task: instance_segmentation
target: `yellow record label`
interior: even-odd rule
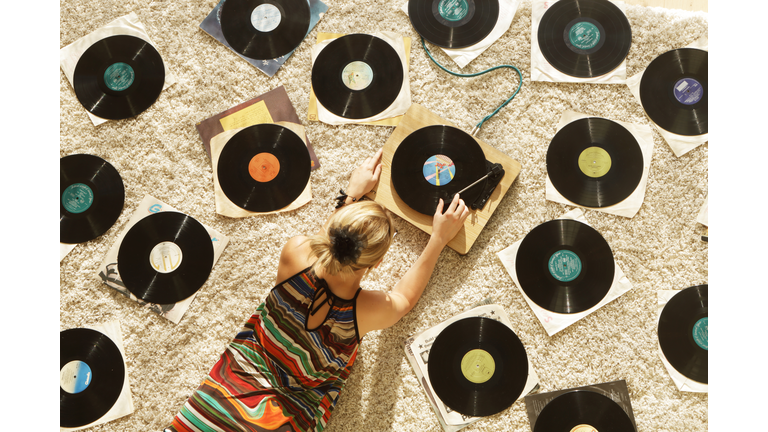
[[[605,150],[599,147],[594,146],[586,149],[579,156],[578,164],[581,171],[586,175],[593,178],[598,178],[603,176],[608,173],[611,167],[611,157]]]
[[[579,425],[578,425],[573,428],[572,428],[570,432],[598,432],[598,430],[593,427],[589,425],[583,424]]]
[[[473,349],[465,354],[462,359],[461,366],[462,373],[466,379],[471,382],[479,384],[487,381],[493,376],[495,369],[495,362],[492,356],[484,350],[480,349]]]

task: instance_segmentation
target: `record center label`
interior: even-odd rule
[[[110,90],[117,91],[122,91],[128,89],[133,84],[135,77],[134,69],[129,64],[118,62],[109,66],[104,73],[104,83]]]
[[[360,61],[353,61],[345,66],[342,71],[342,81],[346,87],[352,90],[362,90],[368,87],[371,83],[373,79],[373,72],[371,68],[367,63]]]
[[[461,362],[461,368],[463,376],[472,383],[480,384],[489,380],[493,375],[495,371],[495,362],[492,356],[487,351],[480,349],[473,349],[464,355]]]
[[[597,26],[587,21],[582,21],[574,24],[570,29],[568,33],[568,37],[571,45],[582,50],[589,50],[595,47],[600,41],[600,32]]]
[[[82,213],[90,208],[94,200],[94,193],[90,187],[81,183],[74,183],[66,188],[62,194],[62,203],[66,211],[75,214]]]
[[[579,167],[582,173],[592,178],[598,178],[604,176],[610,171],[612,160],[608,152],[601,148],[596,146],[592,146],[587,148],[581,152],[578,162]]]
[[[70,394],[76,394],[81,392],[87,388],[92,381],[92,372],[90,367],[84,362],[77,360],[69,362],[60,369],[60,385],[61,389]]]
[[[692,105],[698,102],[702,99],[704,92],[703,86],[696,80],[692,78],[684,78],[677,81],[673,90],[675,99],[679,102],[685,105]]]
[[[599,431],[595,428],[589,425],[584,424],[580,424],[571,429],[570,432],[597,432]]]
[[[166,241],[157,244],[151,251],[149,256],[150,264],[157,272],[165,274],[172,272],[178,268],[182,261],[183,257],[181,248],[173,242]]]
[[[259,31],[264,33],[272,31],[279,26],[282,17],[279,9],[272,4],[264,3],[254,9],[251,14],[251,22],[254,28]]]
[[[692,332],[695,343],[701,348],[708,351],[708,316],[700,319],[694,324]]]
[[[456,169],[455,165],[451,159],[444,155],[433,155],[424,162],[423,169],[423,174],[426,180],[431,184],[437,186],[442,186],[451,182],[455,175]]]
[[[469,3],[465,0],[440,0],[438,6],[438,12],[442,18],[452,22],[459,21],[466,17],[469,12]]]
[[[550,274],[559,281],[564,282],[568,282],[577,278],[581,272],[582,268],[582,264],[578,255],[569,250],[560,250],[551,255],[548,265]]]
[[[249,173],[252,178],[258,182],[263,183],[271,181],[279,174],[280,168],[280,163],[276,156],[270,153],[263,152],[254,156],[251,160],[248,167]]]

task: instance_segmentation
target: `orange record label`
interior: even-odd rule
[[[280,170],[280,164],[278,159],[274,155],[264,152],[256,155],[252,158],[249,164],[249,173],[254,180],[264,183],[273,180],[278,174]]]

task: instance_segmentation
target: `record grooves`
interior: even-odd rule
[[[653,122],[663,129],[678,135],[693,136],[708,134],[708,51],[692,48],[681,48],[664,53],[653,60],[645,70],[641,79],[639,93],[642,106]]]
[[[445,125],[430,125],[417,130],[406,136],[396,149],[392,159],[391,176],[394,188],[400,198],[411,208],[423,214],[431,216],[435,213],[440,198],[444,200],[444,211],[454,194],[462,190],[487,174],[485,154],[480,146],[472,136],[457,128]],[[466,203],[472,203],[483,193],[485,181],[481,182],[461,194],[460,198]]]
[[[630,418],[623,408],[609,397],[593,391],[585,390],[574,390],[561,394],[544,406],[536,420],[532,432],[555,432],[588,431],[635,432],[635,428]]]
[[[527,296],[537,305],[551,312],[569,314],[582,312],[596,306],[609,292],[613,282],[615,266],[610,246],[595,229],[584,223],[569,219],[556,219],[541,224],[529,232],[521,242],[516,256],[515,269],[520,287]]]
[[[298,47],[308,33],[311,14],[308,0],[230,0],[223,2],[220,12],[220,20],[222,32],[227,43],[237,52],[249,58],[260,60],[271,60],[291,53]]]
[[[107,335],[95,330],[83,328],[74,328],[60,332],[60,427],[65,428],[79,427],[92,423],[106,414],[119,398],[123,388],[126,373],[122,355],[118,347]]]
[[[418,34],[426,40],[440,47],[451,49],[459,49],[469,47],[483,40],[494,28],[499,16],[499,0],[468,0],[464,1],[448,0],[409,0],[408,5],[408,14],[412,25]]]
[[[262,212],[275,211],[285,207],[297,199],[308,185],[311,169],[311,158],[302,138],[288,128],[273,123],[265,123],[248,127],[236,133],[224,146],[219,156],[216,168],[219,185],[222,191],[235,205],[252,212]]]
[[[163,61],[158,51],[149,43],[137,37],[128,35],[115,35],[97,41],[84,51],[74,68],[73,85],[77,98],[84,108],[94,115],[105,119],[118,120],[136,116],[151,106],[159,97],[165,82],[165,70]]]
[[[560,0],[550,6],[541,17],[537,34],[540,51],[549,64],[559,71],[567,75],[580,78],[589,78],[604,75],[617,68],[625,59],[630,49],[632,37],[629,21],[621,10],[608,0]]]
[[[123,209],[125,193],[123,182],[117,170],[108,162],[97,156],[86,154],[76,154],[60,158],[60,242],[68,244],[82,243],[96,238],[111,228],[119,217]]]
[[[546,157],[547,171],[555,189],[567,199],[574,203],[587,207],[599,208],[614,205],[624,200],[634,192],[641,180],[644,167],[642,150],[632,133],[618,123],[602,118],[582,118],[567,124],[555,135],[550,143]]]
[[[468,416],[487,416],[495,414],[511,406],[522,395],[528,376],[528,358],[523,344],[514,332],[504,324],[490,318],[472,317],[459,320],[447,326],[436,338],[430,350],[428,362],[428,373],[431,384],[438,397],[451,409]]]
[[[708,285],[701,285],[683,289],[672,297],[664,307],[661,313],[658,328],[658,334],[659,342],[662,352],[671,365],[681,374],[695,381],[702,383],[708,383]]]
[[[386,110],[399,96],[405,79],[402,60],[395,49],[387,42],[373,35],[361,34],[350,34],[336,39],[328,43],[317,56],[313,63],[311,72],[312,88],[320,104],[329,111],[337,116],[349,119],[360,119],[372,117]]]
[[[190,216],[174,211],[167,211],[149,215],[138,221],[125,235],[119,247],[117,263],[120,276],[127,289],[138,298],[148,302],[159,304],[173,304],[191,296],[205,283],[211,271],[214,261],[214,252],[211,239],[205,227]]]

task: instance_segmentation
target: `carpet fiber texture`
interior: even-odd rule
[[[216,1],[60,1],[60,47],[130,12],[136,12],[177,81],[149,109],[132,119],[108,122],[94,128],[63,72],[60,76],[60,156],[78,153],[96,154],[113,164],[122,176],[126,191],[124,210],[114,226],[99,238],[77,246],[60,264],[60,330],[120,320],[135,413],[92,429],[96,431],[159,431],[168,424],[274,284],[280,248],[292,236],[315,232],[333,209],[332,200],[346,184],[352,169],[384,145],[394,127],[359,125],[332,126],[307,120],[310,92],[311,48],[319,33],[352,33],[395,32],[413,40],[409,77],[412,100],[467,131],[511,94],[517,86],[517,75],[509,68],[472,78],[458,78],[443,72],[427,57],[400,1],[370,0],[359,2],[324,0],[330,9],[273,78],[257,70],[199,28]],[[708,427],[708,394],[679,392],[660,360],[656,329],[658,292],[708,283],[708,244],[700,239],[707,229],[695,221],[708,192],[708,143],[677,158],[657,131],[653,130],[653,153],[644,204],[632,219],[585,209],[586,220],[608,241],[617,263],[634,287],[629,292],[551,337],[547,335],[496,255],[539,225],[574,208],[545,200],[546,151],[565,110],[647,126],[651,123],[627,86],[530,82],[531,0],[522,0],[508,32],[461,72],[477,72],[503,63],[517,66],[525,76],[522,90],[510,104],[484,124],[477,137],[521,163],[523,170],[466,256],[446,248],[424,294],[412,312],[393,327],[367,335],[327,431],[438,431],[442,430],[404,354],[403,341],[490,296],[507,311],[539,377],[542,392],[626,379],[639,431],[705,431]],[[195,123],[280,86],[284,86],[322,165],[310,175],[313,199],[306,205],[288,213],[235,219],[216,215],[212,168],[197,131]],[[96,270],[144,196],[149,194],[228,236],[230,242],[180,323],[176,325],[100,283]],[[625,5],[625,11],[632,28],[632,45],[627,58],[627,77],[640,73],[658,54],[690,44],[708,33],[708,14]],[[396,216],[399,234],[383,263],[364,280],[364,289],[389,290],[414,262],[427,243],[428,235]],[[468,427],[467,431],[530,431],[523,400]],[[459,71],[447,55],[429,44],[430,52],[446,67]]]

